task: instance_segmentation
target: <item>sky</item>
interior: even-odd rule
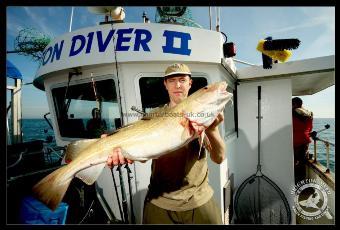
[[[301,42],[299,48],[292,51],[291,61],[331,55],[335,55],[335,7],[274,7],[220,7],[220,30],[227,35],[228,41],[235,42],[237,51],[236,59],[262,66],[262,58],[256,47],[259,40],[271,36],[275,39],[292,38],[298,38]],[[43,7],[35,7],[11,6],[6,9],[7,25],[6,41],[7,51],[14,51],[14,43],[19,31],[25,28],[33,28],[47,35],[53,39],[70,31],[70,25],[71,7],[57,7],[53,6]],[[22,86],[22,112],[23,118],[43,118],[43,115],[49,111],[45,92],[36,88],[31,84]],[[335,85],[315,94],[301,97],[306,108],[313,111],[315,118],[335,118]],[[32,82],[39,66],[31,57],[15,54],[7,54],[7,58],[19,69],[23,76],[23,82],[28,83]],[[104,16],[91,13],[88,8],[84,7],[74,7],[72,26],[72,31],[86,27],[98,25]],[[143,22],[142,15],[144,10],[153,24],[155,20],[156,7],[142,7],[124,7],[126,15],[125,22],[136,23]],[[192,19],[204,28],[209,30],[209,6],[204,7],[190,7]],[[216,27],[215,7],[211,7],[212,17],[212,28]],[[237,68],[248,67],[242,64],[236,64]],[[12,85],[12,79],[7,82]],[[7,102],[9,99],[9,93],[7,93]]]

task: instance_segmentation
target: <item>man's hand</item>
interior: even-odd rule
[[[128,163],[131,164],[135,161],[129,160],[131,159],[124,158],[123,154],[122,154],[120,146],[113,149],[113,150],[109,155],[107,161],[107,165],[109,168],[113,168],[115,166],[119,164],[124,164]],[[107,136],[107,134],[102,134],[101,137],[102,138]]]
[[[206,133],[207,137],[209,140],[211,148],[209,149],[210,155],[212,161],[220,165],[223,161],[225,156],[225,145],[224,141],[220,135],[220,133],[217,127],[224,119],[224,116],[222,111],[216,118],[212,124],[206,129]]]
[[[207,128],[206,132],[208,132],[208,133],[215,130],[220,123],[224,120],[224,117],[223,112],[219,113],[218,115],[212,124]]]

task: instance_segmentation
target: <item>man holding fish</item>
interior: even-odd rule
[[[144,202],[143,223],[147,224],[222,224],[222,219],[220,210],[213,197],[213,190],[208,183],[208,172],[206,148],[209,150],[211,160],[218,164],[224,160],[225,146],[223,139],[221,137],[217,126],[224,120],[223,112],[220,112],[214,121],[208,128],[204,127],[206,136],[196,139],[182,147],[168,154],[162,156],[152,161],[152,171],[148,193]],[[191,71],[187,65],[175,63],[166,69],[164,77],[164,85],[169,94],[170,102],[163,107],[173,108],[187,97],[192,84]],[[116,147],[108,157],[107,164],[110,168],[119,164],[133,163],[133,161],[124,157],[120,147]],[[193,129],[202,132],[200,125],[196,123],[192,123]],[[200,144],[204,144],[204,148],[200,149]]]
[[[233,95],[226,91],[227,85],[225,81],[213,83],[200,89],[188,96],[192,82],[190,69],[185,64],[173,64],[165,70],[164,85],[169,93],[170,103],[149,113],[141,119],[117,130],[111,135],[107,135],[97,139],[86,139],[74,141],[68,144],[65,154],[65,160],[66,164],[46,176],[33,187],[33,195],[51,209],[55,210],[62,200],[70,184],[75,176],[88,185],[92,185],[100,176],[106,165],[110,166],[138,161],[142,162],[152,159],[152,170],[148,192],[145,200],[143,216],[143,224],[170,224],[174,223],[191,224],[221,224],[222,220],[220,210],[213,198],[213,190],[208,183],[207,149],[211,158],[215,163],[219,164],[224,160],[225,144],[219,133],[218,126],[224,119],[223,114],[224,107],[231,99]],[[177,116],[163,116],[168,114]]]

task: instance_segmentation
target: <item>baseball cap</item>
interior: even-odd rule
[[[165,73],[164,77],[168,77],[172,75],[181,74],[186,74],[190,76],[191,76],[191,72],[188,66],[184,64],[180,63],[175,63],[167,67],[166,71],[165,69]]]

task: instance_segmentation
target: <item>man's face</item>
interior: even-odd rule
[[[177,75],[175,76],[164,80],[164,85],[167,90],[171,101],[175,102],[177,104],[187,97],[192,84],[192,79],[187,75]]]

